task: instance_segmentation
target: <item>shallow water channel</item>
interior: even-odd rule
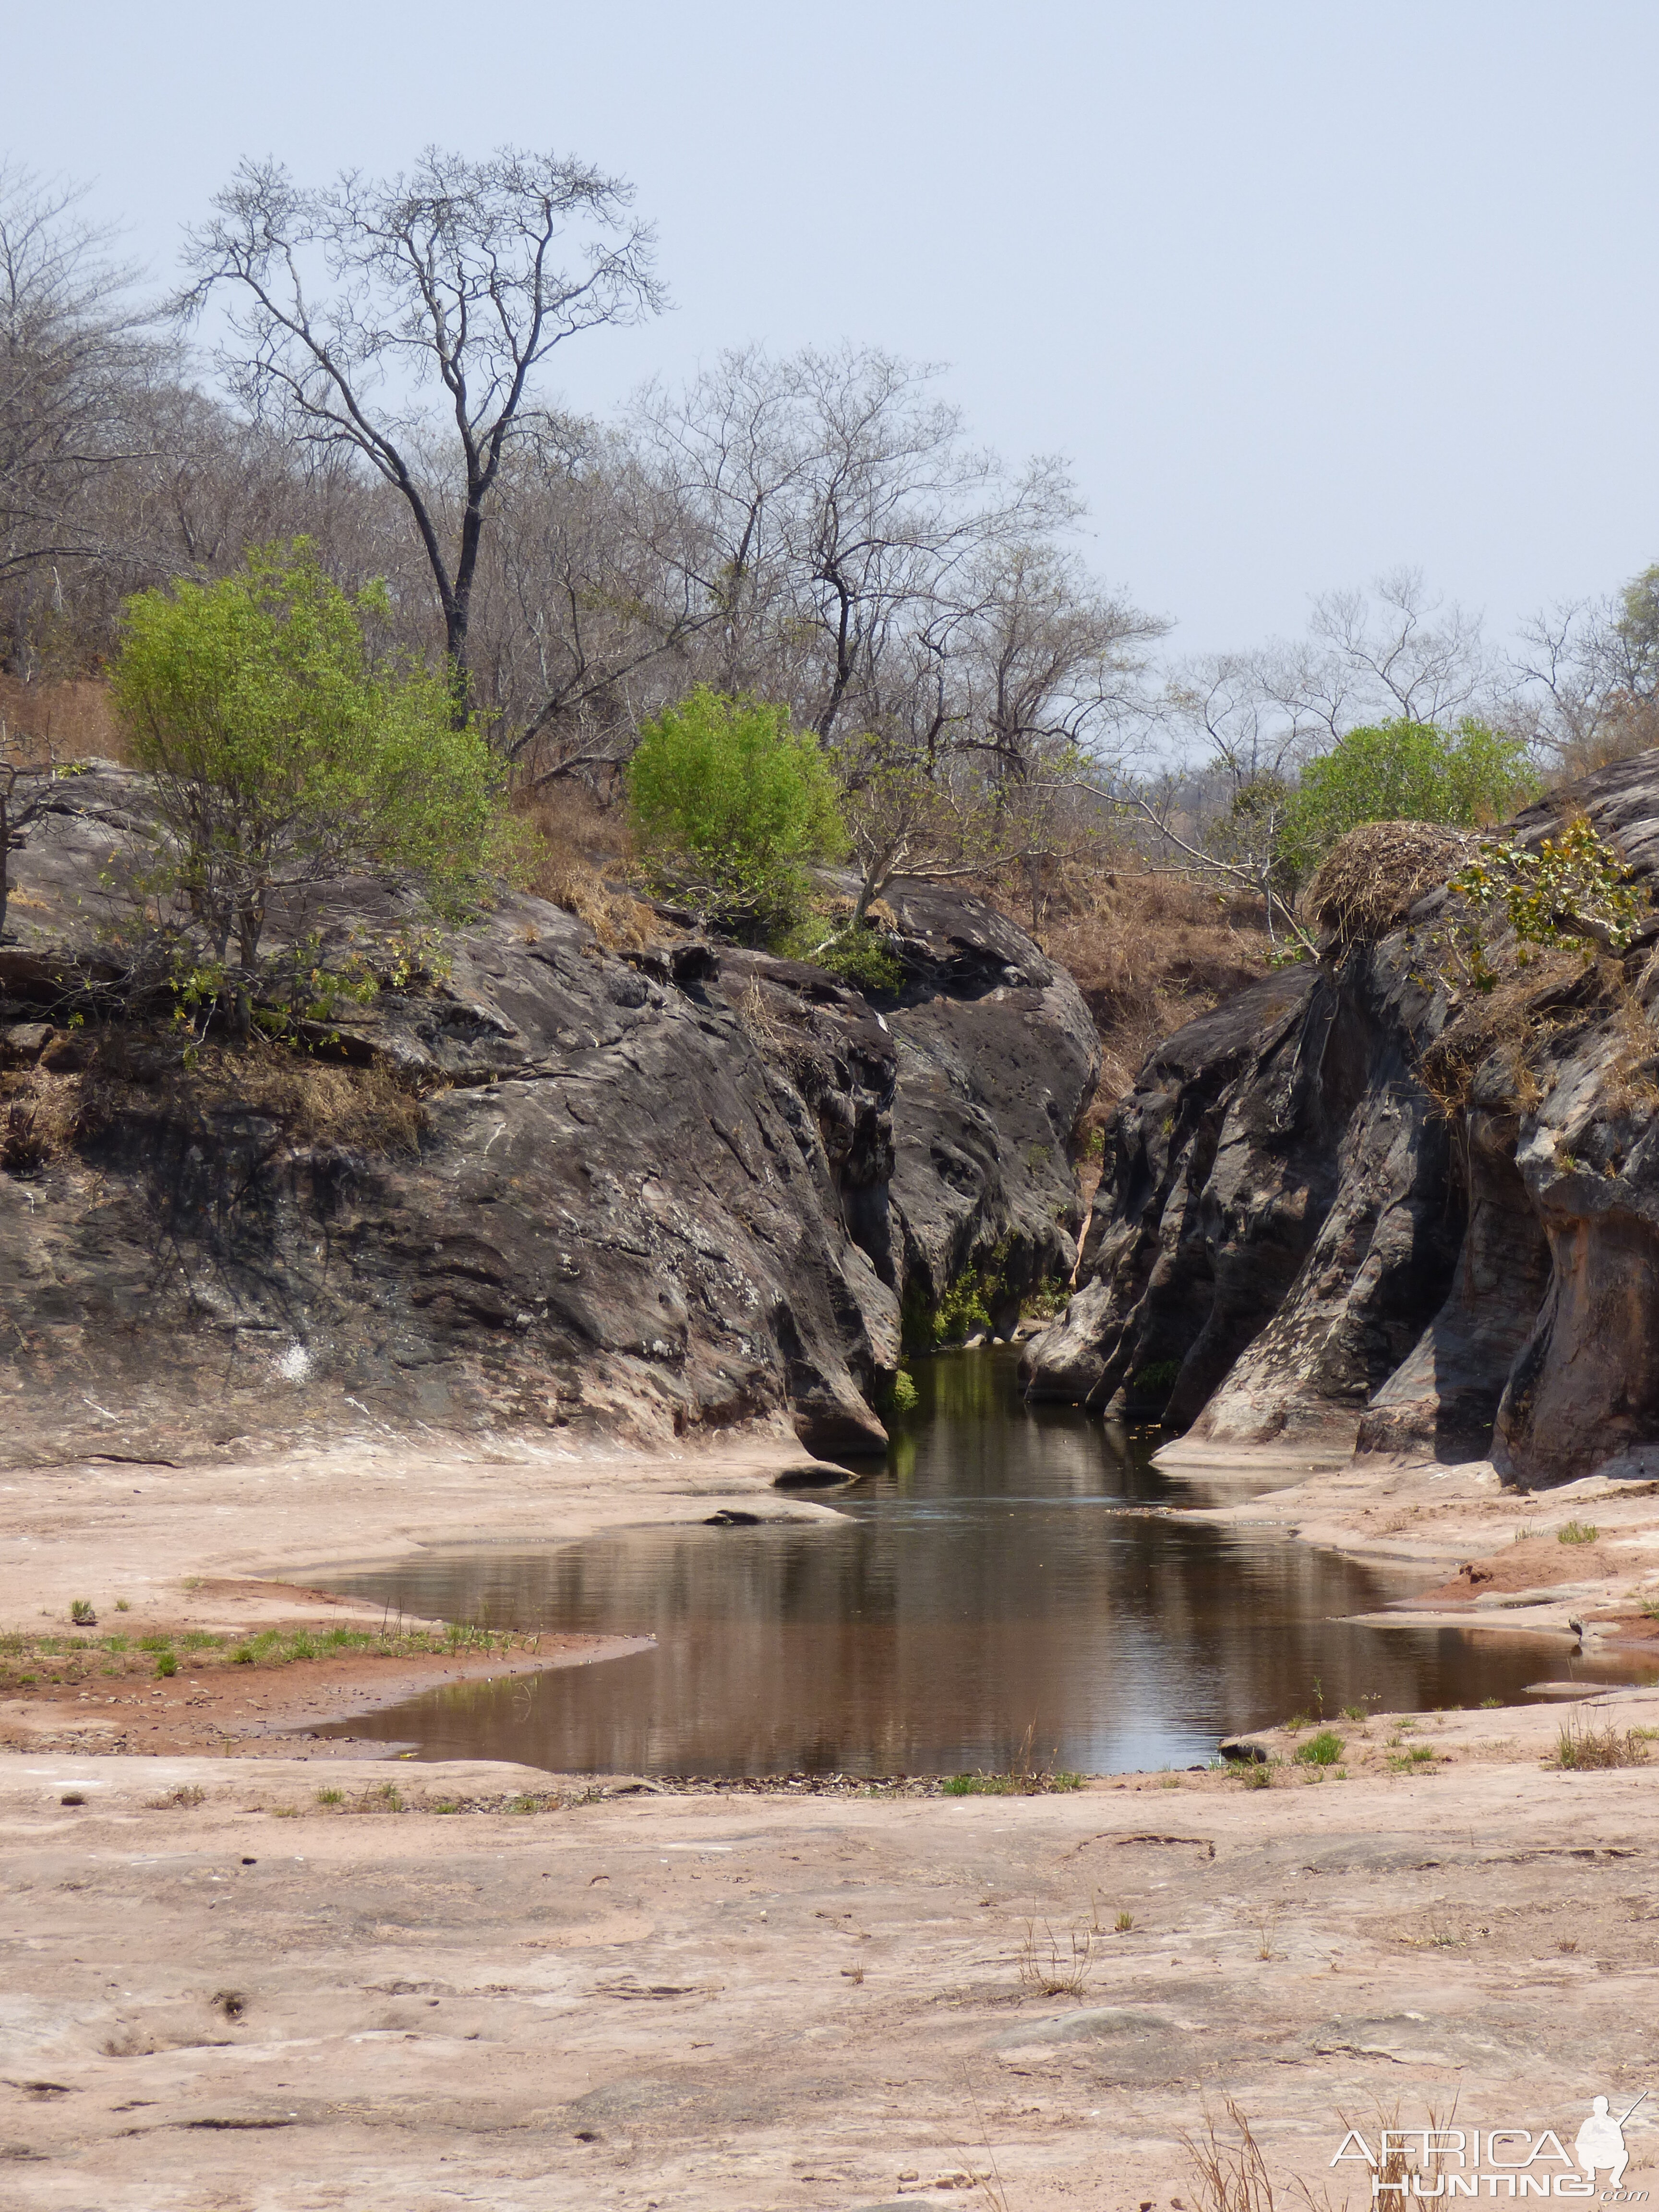
[[[451,1686],[328,1732],[416,1745],[423,1758],[506,1758],[558,1771],[719,1777],[834,1771],[887,1775],[1007,1770],[1030,1727],[1042,1761],[1087,1773],[1188,1765],[1211,1758],[1222,1733],[1364,1700],[1394,1711],[1516,1700],[1528,1683],[1593,1673],[1557,1638],[1353,1626],[1344,1619],[1422,1587],[1423,1577],[1363,1565],[1262,1530],[1219,1529],[1160,1510],[1246,1497],[1261,1483],[1206,1488],[1164,1477],[1149,1462],[1158,1438],[1127,1437],[1072,1408],[1024,1406],[1010,1351],[951,1353],[916,1364],[919,1407],[901,1420],[884,1470],[821,1498],[845,1517],[836,1522],[629,1533],[534,1551],[484,1547],[428,1553],[395,1567],[309,1573],[308,1582],[418,1615],[514,1628],[655,1635],[654,1650],[544,1675]]]

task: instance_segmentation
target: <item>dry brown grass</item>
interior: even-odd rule
[[[1627,694],[1616,701],[1593,736],[1566,745],[1561,751],[1559,781],[1571,781],[1597,769],[1629,758],[1659,746],[1659,699],[1639,699]]]
[[[1446,882],[1474,847],[1468,835],[1433,823],[1394,821],[1364,824],[1342,836],[1322,861],[1303,893],[1302,908],[1306,918],[1341,943],[1376,939],[1403,920],[1416,899]]]
[[[1073,973],[1093,1015],[1103,1048],[1101,1083],[1082,1136],[1103,1120],[1112,1103],[1131,1086],[1148,1053],[1171,1032],[1267,973],[1269,946],[1259,907],[1247,899],[1224,902],[1179,878],[1127,866],[1066,886],[1066,902],[1041,935],[1043,950]]]
[[[1066,1931],[1063,1945],[1048,1922],[1027,1921],[1015,1964],[1023,1989],[1046,1998],[1062,1995],[1084,1996],[1094,1959],[1095,1931],[1081,1920]]]
[[[1565,1724],[1559,1731],[1556,1762],[1560,1768],[1573,1771],[1625,1768],[1648,1764],[1649,1754],[1645,1735],[1638,1730],[1619,1731],[1609,1720],[1600,1729],[1580,1720]]]
[[[1201,2134],[1183,2133],[1180,2139],[1192,2172],[1192,2200],[1196,2212],[1275,2212],[1275,2188],[1248,2117],[1232,2097],[1224,2098],[1226,2119],[1233,2131],[1231,2136],[1223,2130],[1207,2105]]]
[[[1502,1071],[1506,1102],[1529,1114],[1545,1096],[1537,1072],[1559,1026],[1583,1020],[1583,1001],[1564,1006],[1553,1000],[1565,985],[1584,977],[1583,959],[1576,951],[1540,951],[1482,995],[1473,993],[1418,1062],[1418,1079],[1443,1115],[1463,1112],[1479,1072],[1494,1059]],[[1659,1092],[1651,1078],[1656,1041],[1616,960],[1596,960],[1592,1004],[1614,1013],[1614,1054],[1603,1097],[1609,1110],[1648,1110]]]
[[[514,812],[541,842],[524,878],[523,888],[577,916],[592,929],[601,945],[629,948],[663,939],[665,928],[648,906],[607,882],[625,871],[632,858],[625,817],[620,809],[603,810],[590,793],[579,784],[561,782],[514,799]]]
[[[1500,1063],[1507,1100],[1522,1112],[1534,1109],[1543,1096],[1535,1066],[1547,1052],[1559,1016],[1553,1018],[1543,1003],[1565,982],[1583,973],[1583,961],[1575,952],[1546,951],[1534,956],[1525,969],[1510,973],[1486,994],[1473,994],[1424,1053],[1416,1072],[1424,1087],[1443,1115],[1455,1115],[1467,1105],[1478,1073],[1494,1058]]]
[[[33,1172],[73,1149],[81,1121],[81,1079],[79,1075],[33,1069],[0,1073],[0,1170],[20,1177]]]
[[[201,1045],[187,1066],[180,1041],[168,1034],[110,1029],[86,1038],[86,1066],[66,1071],[32,1066],[0,1073],[0,1166],[24,1176],[70,1156],[89,1139],[130,1115],[154,1115],[160,1108],[173,1121],[207,1123],[211,1115],[229,1106],[276,1123],[289,1146],[331,1146],[386,1157],[417,1154],[427,1117],[416,1081],[389,1066],[327,1062],[301,1050],[254,1036],[246,1046]]]
[[[15,738],[22,739],[25,764],[32,767],[96,757],[124,763],[127,757],[123,735],[113,715],[107,684],[92,679],[28,684],[13,677],[0,675],[0,716]]]

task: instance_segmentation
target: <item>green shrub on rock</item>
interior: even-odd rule
[[[1537,794],[1538,781],[1522,742],[1466,717],[1451,731],[1402,719],[1347,732],[1328,752],[1307,764],[1285,805],[1276,845],[1281,860],[1297,881],[1304,879],[1343,835],[1365,823],[1415,820],[1468,829],[1502,819]]]
[[[847,848],[836,780],[813,733],[791,729],[787,708],[744,697],[730,697],[700,685],[687,699],[647,724],[627,775],[629,810],[648,871],[657,887],[706,908],[726,926],[782,932],[801,919],[807,896],[806,864],[840,858]]]

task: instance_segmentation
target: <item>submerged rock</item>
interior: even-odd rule
[[[1064,1318],[1024,1355],[1029,1391],[1170,1424],[1218,1443],[1351,1437],[1360,1450],[1425,1449],[1449,1461],[1490,1456],[1509,1480],[1540,1486],[1593,1472],[1659,1471],[1659,1073],[1657,917],[1648,920],[1622,960],[1554,955],[1484,1000],[1460,1003],[1437,975],[1425,943],[1447,895],[1431,889],[1379,937],[1333,941],[1322,961],[1282,970],[1160,1045],[1113,1116],[1076,1293]],[[1626,854],[1647,891],[1659,880],[1659,754],[1601,770],[1518,818],[1514,834],[1534,841],[1579,811]]]
[[[932,1302],[956,1272],[994,1249],[1014,1287],[1066,1269],[1081,1215],[1066,1144],[1091,1092],[1098,1059],[1086,1007],[1030,939],[975,899],[927,886],[891,888],[905,988],[876,1005],[817,968],[692,939],[617,951],[560,907],[512,895],[447,945],[441,974],[387,988],[312,1027],[318,1058],[270,1046],[213,1054],[193,1069],[164,1022],[111,1017],[123,964],[100,926],[115,912],[98,878],[146,817],[145,779],[106,765],[64,783],[63,800],[13,858],[12,928],[0,951],[0,1261],[9,1340],[0,1352],[14,1458],[62,1460],[98,1451],[141,1458],[353,1431],[531,1429],[652,1439],[781,1414],[811,1450],[839,1455],[884,1443],[871,1399],[900,1357],[899,1311],[908,1288]],[[334,898],[323,917],[331,950],[396,931],[406,917],[398,889],[366,878]]]

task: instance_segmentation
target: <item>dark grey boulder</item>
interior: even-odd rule
[[[1158,1047],[1113,1115],[1077,1291],[1063,1320],[1026,1348],[1028,1389],[1174,1425],[1218,1443],[1319,1438],[1459,1460],[1487,1455],[1510,1480],[1543,1486],[1597,1470],[1652,1476],[1659,1462],[1659,915],[1621,959],[1557,960],[1500,1001],[1486,1030],[1477,1002],[1460,1006],[1436,975],[1429,937],[1447,895],[1432,890],[1381,941],[1339,945],[1242,994]],[[1659,755],[1649,753],[1593,775],[1517,819],[1516,835],[1534,841],[1578,811],[1623,849],[1644,892],[1659,884]],[[1464,1078],[1452,1097],[1432,1065],[1455,1036],[1463,1038]]]
[[[810,1450],[834,1456],[881,1448],[885,1434],[872,1406],[898,1358],[905,1291],[928,1300],[975,1256],[1001,1251],[1013,1280],[1066,1269],[1080,1216],[1066,1142],[1094,1084],[1093,1035],[1078,994],[1022,933],[961,894],[896,885],[906,987],[879,1006],[815,968],[692,938],[617,952],[561,908],[513,895],[453,939],[442,972],[312,1025],[317,1049],[337,1062],[400,1071],[422,1086],[424,1128],[411,1148],[307,1129],[258,1085],[191,1084],[179,1042],[122,997],[123,957],[108,933],[125,909],[102,890],[149,818],[146,780],[106,765],[63,783],[61,803],[13,856],[14,901],[0,967],[0,1113],[21,1116],[0,1182],[0,1273],[7,1331],[0,1358],[14,1458],[64,1461],[99,1451],[159,1459],[342,1433],[491,1432],[662,1440],[751,1419],[786,1418]],[[410,917],[398,886],[365,878],[331,896],[320,918],[334,948],[392,933]],[[70,1123],[36,1160],[26,1124],[45,1082]]]

